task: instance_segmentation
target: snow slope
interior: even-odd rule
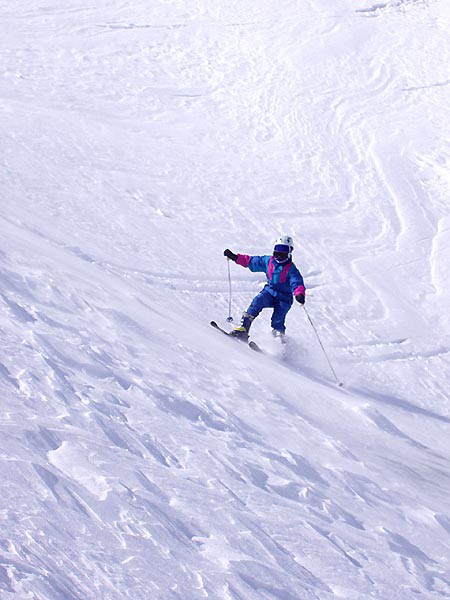
[[[168,600],[433,599],[450,597],[450,326],[449,107],[449,6],[447,0],[299,0],[246,2],[234,0],[83,1],[0,1],[1,54],[0,121],[1,158],[0,251],[1,402],[0,597],[40,600]],[[223,323],[228,313],[228,273],[223,248],[255,254],[269,252],[275,236],[290,233],[297,242],[294,256],[308,287],[307,307],[344,388],[338,388],[304,311],[296,305],[288,315],[289,345],[277,348],[269,333],[269,316],[264,314],[254,323],[254,337],[267,353],[262,356],[218,334],[207,325],[212,317]],[[232,264],[231,269],[235,321],[261,286],[262,278]]]

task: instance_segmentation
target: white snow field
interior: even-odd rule
[[[0,0],[0,192],[0,399],[0,598],[26,600],[397,600],[450,598],[450,3],[446,0],[73,0]],[[253,337],[266,352],[261,355],[211,329],[211,318],[227,328],[229,292],[225,248],[249,254],[270,254],[275,237],[287,233],[295,238],[294,258],[308,287],[306,307],[336,373],[335,378],[304,311],[296,302],[287,318],[288,344],[278,347],[270,332],[269,312],[254,321]],[[231,263],[232,309],[235,324],[265,279]]]

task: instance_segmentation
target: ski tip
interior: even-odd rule
[[[262,350],[254,341],[250,340],[248,343],[248,346],[253,350],[257,352],[258,352],[262,353],[263,351]]]

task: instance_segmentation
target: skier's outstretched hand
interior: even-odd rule
[[[223,254],[224,254],[224,256],[233,261],[236,262],[237,258],[238,258],[237,254],[233,253],[230,249],[226,249]]]
[[[300,303],[303,306],[305,303],[305,294],[297,294],[295,297],[296,301]]]

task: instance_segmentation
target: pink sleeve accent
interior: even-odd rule
[[[238,257],[236,261],[237,264],[244,267],[248,267],[251,258],[252,257],[248,255],[238,254]]]
[[[305,286],[301,285],[294,290],[294,296],[296,296],[300,294],[305,294],[306,291]]]

